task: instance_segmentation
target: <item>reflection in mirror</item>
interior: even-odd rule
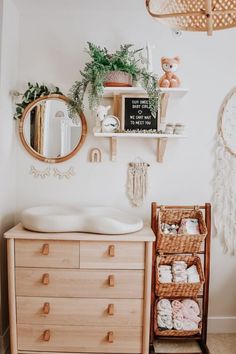
[[[86,124],[85,117],[82,115],[71,118],[68,116],[67,99],[63,96],[58,96],[55,97],[50,96],[46,98],[45,97],[35,101],[26,111],[22,119],[22,124],[23,136],[21,135],[22,142],[29,152],[29,148],[32,154],[41,160],[48,162],[47,159],[60,160],[65,160],[74,150],[78,150],[84,139],[86,132]]]

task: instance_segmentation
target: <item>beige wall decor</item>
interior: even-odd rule
[[[236,5],[234,0],[181,0],[146,0],[146,7],[150,15],[161,22],[168,25],[173,28],[181,30],[207,32],[208,35],[212,35],[214,30],[219,30],[236,27]]]
[[[45,179],[45,178],[50,176],[51,172],[51,171],[50,167],[45,168],[47,169],[41,170],[37,169],[36,167],[32,165],[30,168],[29,174],[36,178],[38,178]]]
[[[229,252],[234,255],[236,251],[236,208],[235,204],[236,196],[236,87],[234,87],[225,98],[220,109],[218,120],[218,131],[215,152],[215,174],[213,182],[213,196],[214,216],[214,220],[217,236],[221,239],[225,252]]]
[[[139,158],[136,158],[134,162],[129,163],[128,169],[127,184],[127,193],[131,203],[133,206],[138,207],[142,206],[143,203],[147,193],[148,181],[148,177],[147,172],[150,165]]]
[[[102,154],[100,149],[96,148],[92,148],[89,153],[89,161],[93,163],[100,162],[102,161]]]
[[[54,168],[53,171],[53,176],[58,178],[59,180],[64,179],[69,179],[74,176],[75,176],[75,171],[73,167],[70,167],[67,171],[63,171],[63,172],[58,169],[59,168]]]

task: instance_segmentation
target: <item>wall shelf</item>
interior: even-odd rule
[[[163,158],[165,153],[166,148],[168,139],[182,139],[187,137],[186,135],[168,134],[164,134],[156,133],[158,134],[150,133],[151,134],[145,133],[104,133],[96,132],[95,131],[94,136],[100,138],[108,138],[110,141],[110,151],[111,161],[116,161],[117,153],[117,139],[120,138],[135,138],[156,139],[157,141],[157,161],[159,162],[163,162]]]
[[[113,98],[115,94],[116,95],[121,94],[133,94],[131,93],[138,94],[146,94],[146,91],[141,87],[105,87],[103,97],[106,98]],[[181,88],[161,88],[161,93],[166,94],[168,94],[174,97],[179,98],[183,97],[184,95],[188,93],[189,89],[180,87]]]
[[[108,138],[110,142],[110,151],[111,161],[116,161],[117,153],[117,138],[131,138],[156,139],[157,143],[157,161],[162,163],[166,149],[167,143],[169,139],[181,139],[187,137],[184,135],[171,134],[138,133],[108,133],[94,132],[94,136],[100,138]],[[141,87],[105,87],[104,89],[103,98],[113,99],[113,111],[115,116],[119,117],[119,108],[120,102],[119,95],[124,94],[147,94],[145,90]],[[169,98],[179,99],[188,93],[189,89],[180,87],[178,88],[161,88],[160,110],[158,116],[162,131],[162,127],[165,126],[166,120],[166,114]]]

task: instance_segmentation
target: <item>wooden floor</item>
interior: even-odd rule
[[[211,354],[236,354],[236,333],[234,334],[208,334],[208,347]],[[163,342],[159,343],[155,343],[155,353],[172,353],[179,354],[192,353],[190,354],[197,353],[201,353],[198,344],[192,343],[167,342]]]

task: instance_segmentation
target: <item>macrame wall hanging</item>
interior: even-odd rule
[[[136,207],[140,207],[143,203],[147,193],[148,177],[148,173],[147,175],[148,168],[150,165],[148,163],[144,162],[139,158],[138,158],[133,162],[129,163],[128,169],[127,186],[127,193],[129,198],[132,205]]]
[[[213,197],[214,217],[214,221],[218,237],[221,239],[225,252],[230,252],[233,256],[236,251],[236,86],[229,93],[224,100],[219,113],[218,122],[218,130],[215,153],[215,173],[213,187]]]
[[[214,30],[221,30],[229,28],[236,27],[236,0],[145,0],[148,13],[153,17],[161,22],[166,24],[175,29],[188,31],[201,32],[206,31],[208,35],[212,35]]]

